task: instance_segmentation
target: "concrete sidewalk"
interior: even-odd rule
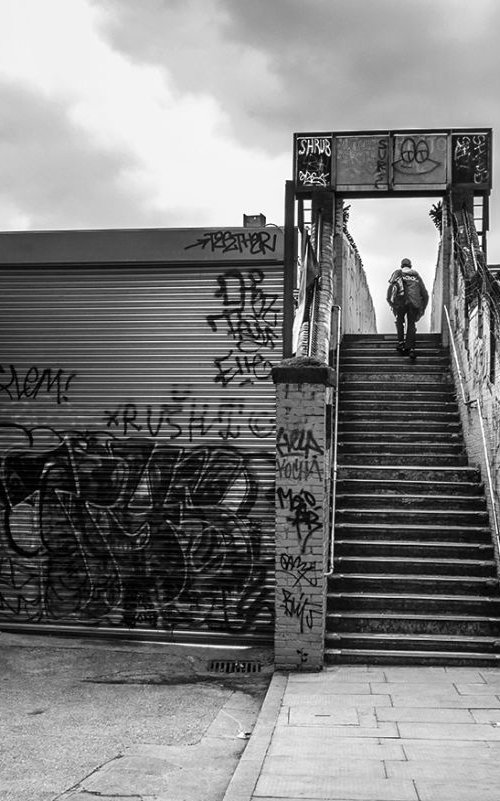
[[[322,799],[333,801],[498,801],[500,797],[500,669],[478,668],[337,666],[316,674],[275,674],[252,735],[225,794],[224,801],[288,801]]]

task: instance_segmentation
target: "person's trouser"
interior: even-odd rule
[[[404,306],[404,308],[397,312],[396,319],[397,338],[400,343],[404,343],[404,347],[409,350],[413,350],[415,347],[416,335],[416,322],[417,310],[411,305]],[[405,333],[405,321],[406,323],[406,336]]]

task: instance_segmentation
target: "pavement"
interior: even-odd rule
[[[256,721],[272,675],[272,649],[253,647],[215,647],[103,639],[12,634],[0,632],[0,801],[172,801],[221,801]],[[261,666],[257,673],[213,671],[212,663],[240,667],[248,663]]]
[[[500,668],[375,666],[338,665],[317,673],[272,673],[272,649],[207,649],[202,647],[124,642],[109,643],[49,637],[26,637],[0,634],[0,801],[275,801],[500,801]],[[214,675],[207,671],[207,660],[259,660],[263,671],[252,675]]]
[[[250,739],[225,793],[224,801],[368,801],[500,801],[500,669],[446,667],[334,666],[316,674],[294,673],[275,673]]]

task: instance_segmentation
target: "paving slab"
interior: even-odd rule
[[[306,694],[311,694],[319,696],[328,695],[361,694],[371,694],[372,692],[370,681],[362,682],[358,681],[354,682],[335,680],[330,680],[303,682],[297,682],[288,685],[286,692],[286,697],[295,695],[302,696]]]
[[[399,731],[402,738],[431,740],[435,739],[451,741],[460,740],[484,741],[495,740],[500,742],[500,728],[495,728],[490,725],[477,723],[474,725],[467,724],[433,723],[418,723],[402,722],[398,724]]]
[[[474,708],[470,710],[472,718],[478,723],[487,723],[500,726],[500,709],[496,708],[490,709],[491,708],[477,709]]]
[[[287,756],[300,754],[303,758],[316,757],[326,757],[331,759],[339,756],[344,759],[369,760],[406,760],[407,756],[398,740],[393,739],[343,737],[328,729],[310,730],[306,739],[300,727],[275,730],[268,752],[268,756],[279,755]]]
[[[470,710],[458,708],[445,709],[433,707],[428,708],[410,707],[401,707],[389,707],[375,708],[376,716],[379,721],[394,722],[425,722],[448,723],[469,723],[473,724],[476,722]],[[500,717],[500,709],[497,713],[497,717]]]
[[[485,776],[479,787],[477,783],[440,782],[426,781],[418,781],[417,785],[419,801],[498,801],[499,797],[499,788],[496,782],[490,783]]]
[[[411,740],[403,738],[397,741],[402,748],[408,760],[416,760],[440,762],[449,758],[451,753],[455,758],[465,761],[490,760],[495,761],[500,761],[500,743],[488,741],[466,741],[432,740]]]
[[[313,675],[282,675],[282,697],[260,766],[255,760],[253,786],[248,773],[247,792],[227,796],[226,801],[393,801],[500,801],[500,724],[500,671],[484,673],[474,668],[411,668],[391,666],[371,672],[365,668],[342,666],[342,670],[329,670]],[[245,751],[239,766],[247,759]]]
[[[364,777],[339,777],[331,778],[323,776],[312,776],[309,772],[299,776],[286,777],[260,776],[254,794],[254,798],[258,799],[263,796],[284,799],[297,798],[324,799],[330,801],[339,801],[346,798],[352,801],[413,801],[419,801],[413,781],[385,779],[370,779],[366,781]]]

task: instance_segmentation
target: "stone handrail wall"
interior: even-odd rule
[[[463,209],[452,214],[443,215],[441,250],[445,255],[438,264],[438,272],[433,295],[433,310],[431,319],[435,322],[435,331],[440,322],[444,341],[448,339],[446,316],[439,311],[443,301],[448,309],[461,376],[460,377],[452,354],[451,360],[469,462],[480,467],[492,522],[494,513],[487,486],[487,464],[491,473],[497,518],[500,512],[500,289],[488,271],[471,215]],[[485,455],[478,408],[474,401],[479,401],[483,420],[487,450]],[[451,248],[446,248],[446,236],[451,240]],[[465,403],[462,397],[461,379],[465,396]]]

